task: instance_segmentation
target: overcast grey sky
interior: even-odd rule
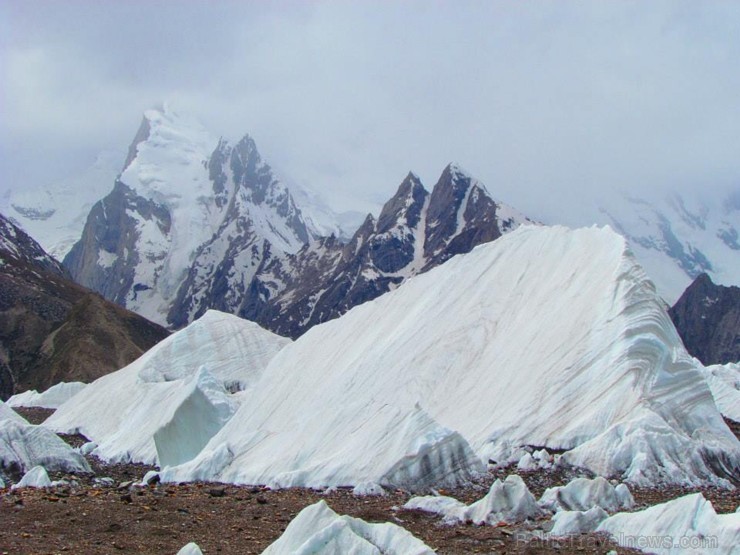
[[[707,191],[737,187],[740,182],[740,2],[665,1],[507,2],[484,1],[398,2],[383,1],[267,2],[4,0],[0,4],[0,188],[36,186],[83,168],[102,148],[125,150],[138,128],[142,111],[165,99],[196,116],[214,133],[235,139],[248,132],[254,136],[264,156],[285,175],[319,189],[336,208],[367,209],[391,195],[408,170],[415,170],[430,189],[445,165],[454,159],[484,182],[493,195],[545,220],[563,205],[606,189],[698,188]]]

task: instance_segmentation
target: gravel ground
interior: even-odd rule
[[[478,553],[550,553],[556,546],[539,541],[526,541],[522,538],[538,524],[500,527],[465,525],[449,526],[441,524],[438,518],[419,511],[393,510],[408,499],[409,495],[398,492],[384,497],[354,497],[349,490],[340,490],[326,495],[306,489],[271,491],[257,488],[204,484],[189,484],[176,486],[164,485],[134,489],[80,487],[53,491],[25,490],[4,495],[0,501],[0,517],[3,523],[0,533],[1,553],[45,554],[69,553],[84,554],[135,553],[144,554],[174,554],[189,541],[197,542],[205,554],[258,554],[280,536],[288,524],[302,508],[323,498],[338,513],[351,515],[372,522],[393,522],[407,529],[441,554]],[[612,548],[623,554],[633,552],[620,549],[606,537],[591,534],[576,539],[580,546],[579,553],[605,553]],[[559,548],[569,551],[567,542],[560,542]]]

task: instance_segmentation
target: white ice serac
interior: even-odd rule
[[[412,279],[393,292],[354,308],[343,317],[316,327],[285,348],[270,362],[232,419],[193,461],[162,474],[164,480],[206,479],[285,486],[356,485],[365,482],[424,489],[436,480],[449,484],[466,481],[486,461],[519,461],[524,445],[567,450],[560,460],[633,483],[722,483],[740,468],[740,445],[719,414],[705,380],[685,350],[653,286],[626,247],[624,239],[608,228],[569,229],[526,226]]]
[[[203,317],[163,341],[125,368],[96,380],[62,406],[44,424],[57,432],[80,433],[99,444],[93,453],[107,461],[116,461],[170,464],[181,463],[195,456],[205,444],[228,420],[235,411],[244,392],[252,386],[269,361],[289,340],[273,334],[253,323],[216,311],[208,311]]]

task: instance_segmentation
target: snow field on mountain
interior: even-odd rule
[[[136,154],[119,177],[120,181],[141,196],[167,208],[171,219],[169,229],[162,229],[151,217],[146,217],[131,209],[126,213],[137,221],[137,251],[142,262],[136,266],[133,283],[151,284],[157,282],[156,290],[141,292],[127,300],[127,307],[155,320],[162,320],[161,313],[166,313],[166,308],[160,304],[175,294],[191,263],[192,246],[202,244],[212,236],[218,224],[218,214],[211,213],[207,200],[213,196],[206,163],[219,141],[196,122],[169,109],[146,111],[144,125],[148,126],[148,136],[136,146]]]
[[[62,406],[44,424],[60,433],[81,433],[98,444],[94,454],[108,461],[140,462],[152,464],[162,459],[165,464],[181,463],[196,455],[210,437],[225,424],[237,408],[241,394],[230,394],[251,387],[270,359],[289,341],[237,317],[210,310],[200,319],[164,340],[127,367],[96,380],[70,401]]]
[[[481,470],[489,457],[499,462],[519,460],[526,445],[569,450],[561,459],[598,473],[641,484],[723,482],[720,476],[737,471],[740,460],[740,444],[723,422],[704,379],[684,349],[649,280],[628,251],[622,238],[608,228],[570,229],[525,227],[410,280],[395,291],[355,308],[341,318],[316,327],[282,350],[269,364],[232,418],[192,462],[162,471],[164,481],[210,480],[287,487],[371,484],[418,489],[462,483]]]
[[[289,554],[293,555],[330,554],[379,555],[383,554],[430,555],[434,553],[428,546],[401,527],[391,523],[368,523],[358,518],[337,514],[322,500],[303,509],[290,523],[281,537],[263,551],[261,555],[278,555]]]

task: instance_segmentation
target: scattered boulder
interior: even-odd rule
[[[353,488],[353,495],[358,496],[382,496],[386,495],[386,491],[378,484],[374,482],[364,482],[359,484]]]
[[[147,486],[157,484],[160,482],[159,472],[152,470],[146,473],[143,478],[141,482],[141,486]]]
[[[224,497],[226,494],[225,488],[221,487],[216,487],[218,488],[212,488],[208,490],[209,495],[212,497]]]
[[[114,479],[109,477],[97,477],[93,479],[93,484],[96,486],[109,488],[107,487],[114,487],[115,483]]]

